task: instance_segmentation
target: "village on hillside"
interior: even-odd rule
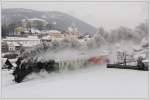
[[[75,25],[71,25],[67,30],[63,31],[61,31],[56,29],[46,30],[41,30],[31,27],[29,27],[29,23],[33,24],[32,25],[32,27],[35,22],[40,22],[44,25],[43,26],[47,24],[45,20],[40,19],[36,18],[33,19],[23,20],[21,26],[16,26],[14,30],[15,30],[13,34],[14,35],[7,36],[4,38],[2,38],[2,56],[4,56],[11,55],[7,58],[11,57],[9,58],[11,59],[18,55],[22,53],[22,51],[28,48],[34,48],[32,47],[41,44],[45,42],[59,41],[64,39],[65,38],[75,38],[82,42],[87,41],[85,40],[90,39],[91,35],[90,34],[86,34],[80,33]],[[55,22],[54,24],[56,24]]]

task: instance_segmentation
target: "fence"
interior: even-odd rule
[[[136,61],[133,57],[133,56],[128,54],[125,52],[118,52],[117,55],[117,63],[119,63],[124,64],[122,63],[126,64],[124,63],[136,62]]]

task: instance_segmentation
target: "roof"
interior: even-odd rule
[[[10,40],[10,41],[13,40],[11,41],[16,40],[38,40],[40,39],[36,36],[29,36],[27,37],[7,37],[4,39],[3,40],[3,41],[7,40],[5,41]]]
[[[40,30],[32,28],[31,27],[31,32],[34,33],[41,33]]]
[[[38,18],[32,18],[28,19],[23,19],[22,22],[31,21],[38,21],[36,20],[46,22],[46,20]]]
[[[43,37],[41,38],[47,40],[51,39],[52,38],[48,35]]]
[[[49,33],[62,33],[60,31],[56,30],[49,30]]]
[[[29,19],[26,20],[34,21],[37,20],[46,22],[46,20],[38,18],[33,18]]]
[[[20,44],[16,42],[7,42],[8,45],[20,46]]]

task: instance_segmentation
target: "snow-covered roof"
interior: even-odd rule
[[[60,31],[56,30],[49,30],[49,33],[62,33]]]
[[[37,21],[35,20],[46,22],[46,20],[38,18],[30,18],[32,19],[28,19],[26,20],[33,21]]]
[[[31,28],[31,32],[34,33],[41,33],[41,31],[37,29]]]
[[[88,34],[83,37],[88,38],[91,36]]]
[[[41,33],[49,33],[49,30],[41,30]]]
[[[26,41],[31,40],[38,40],[40,39],[36,36],[30,36],[26,37],[7,37],[4,39],[2,40],[6,41],[4,40],[8,41],[6,40],[10,41],[9,40],[11,41],[16,40],[28,40]]]
[[[43,37],[42,38],[42,39],[49,40],[52,38],[48,35]]]
[[[29,39],[40,39],[36,36],[28,36]]]
[[[15,42],[7,42],[8,45],[19,46],[20,46],[19,43]]]

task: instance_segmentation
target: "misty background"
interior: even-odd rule
[[[63,31],[67,30],[69,26],[75,25],[81,33],[81,34],[85,34],[87,33],[93,35],[96,33],[100,33],[100,37],[104,38],[104,40],[110,43],[122,41],[123,40],[128,41],[130,40],[137,44],[143,40],[143,39],[148,38],[148,3],[146,2],[3,2],[2,5],[2,37],[4,37],[11,34],[14,34],[14,31],[15,27],[20,25],[20,21],[24,19],[38,18],[46,20],[49,23],[46,29],[50,30],[53,27],[58,30]],[[39,30],[43,30],[41,28],[42,26],[38,24],[36,28],[39,28]]]
[[[23,8],[36,10],[41,11],[56,11],[63,12],[78,18],[81,20],[85,21],[87,23],[92,25],[97,28],[101,26],[102,26],[107,29],[112,29],[116,28],[120,26],[126,26],[130,28],[133,28],[141,22],[142,22],[146,19],[148,19],[148,3],[146,2],[3,2],[2,4],[2,8]]]

